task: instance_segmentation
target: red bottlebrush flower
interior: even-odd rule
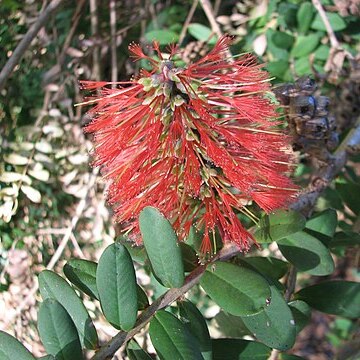
[[[153,44],[160,60],[155,60],[145,55],[138,45],[132,44],[128,47],[136,59],[147,59],[153,67],[151,72],[143,71],[135,80],[117,83],[116,89],[113,83],[81,82],[84,89],[97,90],[97,94],[82,103],[94,105],[90,112],[94,120],[86,127],[86,131],[94,134],[95,152],[94,166],[101,166],[104,177],[110,181],[108,200],[113,205],[116,219],[136,242],[140,243],[138,215],[145,206],[155,206],[170,219],[180,238],[185,239],[193,225],[204,230],[202,251],[211,251],[211,239],[217,227],[223,240],[234,242],[243,250],[247,250],[254,238],[243,226],[235,213],[240,212],[252,216],[246,205],[253,201],[267,212],[287,205],[296,195],[297,190],[287,176],[293,160],[287,136],[277,129],[275,106],[264,96],[269,89],[268,74],[262,70],[252,55],[245,55],[236,59],[229,59],[227,55],[231,37],[223,36],[205,57],[185,68],[176,67],[173,59],[177,49],[171,48],[169,59],[164,59],[157,43]]]

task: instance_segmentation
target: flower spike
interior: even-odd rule
[[[178,68],[172,59],[176,52],[175,46],[170,48],[170,57],[163,57],[158,43],[154,41],[153,46],[160,60],[155,60],[144,54],[139,45],[132,43],[128,48],[136,60],[143,59],[149,60],[153,68],[150,72],[144,71],[130,81],[118,84],[114,89],[110,83],[83,82],[82,87],[95,93],[82,104],[93,104],[89,113],[94,118],[84,131],[94,134],[94,166],[101,166],[102,174],[110,183],[108,194],[109,203],[113,205],[116,220],[121,224],[122,228],[137,244],[141,243],[138,219],[140,211],[147,206],[155,206],[170,219],[181,240],[187,238],[192,225],[203,232],[202,252],[212,252],[216,230],[224,242],[231,241],[245,252],[255,240],[240,222],[237,214],[241,213],[256,221],[255,217],[247,208],[248,204],[254,203],[267,212],[286,206],[297,196],[297,188],[288,177],[292,170],[293,160],[289,137],[279,130],[275,107],[264,95],[270,88],[268,76],[250,53],[229,60],[228,49],[233,37],[225,36],[220,38],[212,50],[201,59],[185,68]]]

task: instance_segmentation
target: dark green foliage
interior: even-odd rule
[[[184,270],[180,246],[179,247],[177,237],[169,222],[157,209],[151,207],[147,207],[141,212],[139,222],[143,240],[154,274],[161,284],[167,287],[180,287],[184,281]]]
[[[212,341],[213,351],[213,360],[234,360],[236,359],[241,360],[267,360],[271,352],[271,348],[257,342],[237,339],[217,339]]]
[[[41,295],[43,300],[50,299],[56,300],[63,306],[70,316],[77,329],[82,346],[91,349],[96,348],[98,339],[96,331],[92,321],[87,311],[82,302],[73,289],[65,280],[58,275],[50,271],[46,270],[39,275],[39,286]]]
[[[131,257],[125,247],[118,242],[107,247],[100,258],[96,273],[96,283],[99,294],[100,303],[105,316],[110,323],[117,328],[128,330],[132,328],[136,320],[138,306],[136,277]]]
[[[38,327],[40,336],[43,344],[47,352],[55,357],[56,360],[83,360],[80,342],[76,327],[66,310],[62,307],[60,303],[53,299],[46,299],[40,306],[38,317]]]
[[[316,285],[305,287],[296,294],[296,298],[304,301],[317,310],[327,313],[352,318],[356,318],[360,317],[360,283],[348,281],[329,281]]]
[[[173,315],[165,311],[159,311],[151,321],[149,332],[151,340],[161,360],[166,360],[172,358],[182,360],[192,359],[195,360],[202,360],[204,359],[200,351],[197,341],[185,325]]]
[[[72,259],[64,266],[63,270],[66,277],[75,285],[82,291],[88,295],[96,299],[100,299],[96,285],[96,276],[97,264],[91,261],[79,259]]]
[[[218,262],[213,265],[209,266],[201,279],[200,284],[208,295],[220,306],[227,312],[234,315],[245,316],[259,313],[271,299],[271,295],[269,286],[266,280],[257,273],[246,268],[223,262]]]
[[[264,216],[260,221],[260,228],[256,230],[255,235],[256,240],[261,243],[265,242],[269,242],[276,241],[285,237],[291,234],[296,233],[302,230],[305,226],[305,219],[300,213],[292,211],[278,211],[274,213]]]
[[[205,320],[201,313],[193,303],[188,301],[178,303],[180,317],[183,323],[188,327],[190,331],[197,340],[199,345],[199,348],[205,360],[211,360],[212,358],[211,341],[209,331]]]
[[[282,239],[277,242],[280,250],[286,259],[294,265],[301,271],[308,272],[309,274],[321,276],[322,275],[327,275],[332,273],[334,269],[334,263],[329,251],[322,243],[314,237],[304,232],[299,232]]]
[[[286,303],[281,293],[276,288],[274,285],[270,285],[271,291],[271,299],[270,304],[263,309],[260,313],[253,315],[242,317],[242,320],[247,328],[250,330],[255,338],[269,347],[284,351],[289,349],[294,345],[296,333],[295,328],[295,323],[290,308]]]

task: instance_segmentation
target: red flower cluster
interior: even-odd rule
[[[91,124],[86,127],[86,131],[94,134],[95,150],[94,166],[101,166],[104,177],[110,181],[108,200],[114,207],[116,220],[122,224],[123,228],[136,242],[140,242],[138,219],[140,211],[147,206],[154,206],[170,219],[180,238],[185,239],[193,224],[204,231],[202,251],[210,251],[212,247],[210,237],[218,229],[223,241],[235,242],[242,250],[247,250],[253,237],[241,224],[237,215],[237,211],[253,216],[245,206],[254,200],[266,212],[285,206],[297,194],[293,184],[286,175],[290,170],[292,159],[288,138],[276,128],[277,123],[274,105],[263,95],[269,89],[268,74],[258,65],[253,55],[245,55],[236,59],[229,59],[227,55],[232,38],[224,35],[204,58],[184,68],[176,67],[173,59],[177,48],[171,48],[169,58],[165,60],[156,41],[153,46],[160,60],[156,60],[144,54],[139,45],[132,44],[128,47],[135,58],[148,60],[153,68],[151,72],[142,71],[139,77],[131,81],[118,83],[116,88],[112,88],[114,83],[82,81],[83,88],[97,91],[96,95],[88,99],[82,104],[95,104],[90,111],[94,118]]]

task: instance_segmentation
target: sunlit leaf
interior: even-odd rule
[[[296,333],[295,323],[290,309],[280,292],[276,288],[274,285],[270,285],[271,291],[271,303],[263,309],[260,313],[254,315],[242,317],[242,320],[247,328],[252,331],[255,338],[269,347],[284,351],[289,349],[294,345]]]
[[[306,221],[303,215],[297,212],[293,211],[286,211],[282,210],[276,212],[272,214],[267,215],[260,219],[259,226],[254,235],[257,241],[261,243],[265,242],[269,242],[276,241],[285,237],[291,234],[301,231],[305,226]]]
[[[135,270],[130,255],[125,247],[119,243],[114,243],[107,247],[100,257],[96,273],[96,283],[99,294],[100,302],[105,316],[110,323],[116,327],[126,330],[130,330],[135,323],[137,315],[137,295]]]
[[[40,306],[38,317],[38,326],[40,337],[45,348],[48,353],[55,356],[57,360],[83,360],[80,342],[76,327],[68,313],[60,303],[53,299],[46,299]]]
[[[304,232],[298,232],[300,233],[292,234],[285,238],[278,241],[278,245],[280,250],[286,259],[294,265],[301,271],[303,271],[313,275],[321,276],[331,274],[334,270],[334,262],[328,249],[323,243],[311,235]]]
[[[142,210],[139,219],[143,242],[149,258],[153,272],[157,279],[166,287],[182,287],[184,280],[184,269],[180,246],[179,246],[177,237],[169,221],[156,209],[152,207],[147,207]]]
[[[260,312],[266,305],[269,301],[271,295],[268,282],[256,272],[243,267],[237,266],[233,264],[222,262],[216,262],[213,266],[209,266],[200,280],[200,284],[208,295],[222,308],[228,313],[241,316],[254,314]]]
[[[82,346],[85,346],[86,348],[93,349],[97,347],[97,333],[92,321],[84,305],[71,286],[61,277],[55,273],[48,270],[42,271],[39,276],[39,287],[41,295],[44,300],[49,299],[55,299],[62,305],[70,316],[77,329]]]
[[[180,360],[204,360],[199,348],[198,347],[198,343],[185,325],[173,315],[165,311],[162,310],[157,312],[151,321],[149,332],[152,343],[155,348],[160,359],[163,360],[175,359]]]

